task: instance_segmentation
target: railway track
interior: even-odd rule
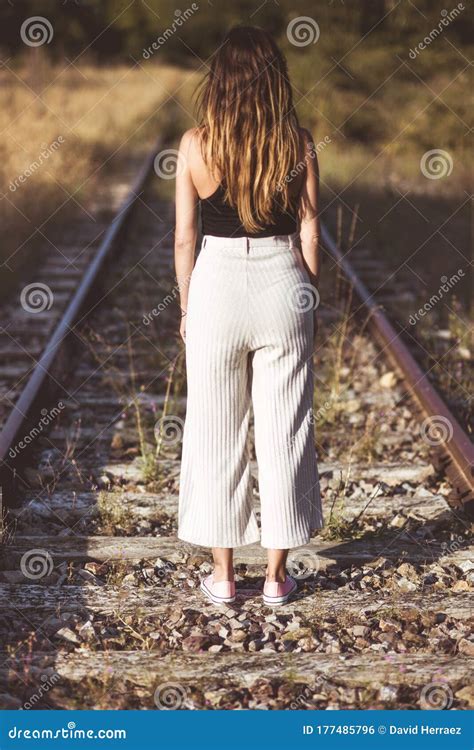
[[[34,316],[10,336],[23,348],[34,347],[40,363],[30,372],[20,357],[3,378],[15,407],[5,421],[1,441],[3,499],[6,506],[0,576],[0,633],[4,644],[0,670],[1,707],[120,708],[267,708],[470,707],[474,700],[470,677],[474,647],[471,639],[474,572],[469,523],[460,506],[469,502],[466,463],[469,449],[454,429],[448,457],[460,486],[453,504],[451,484],[433,462],[433,447],[443,448],[430,426],[430,405],[390,344],[376,332],[380,318],[374,307],[365,313],[363,284],[325,233],[327,292],[320,312],[321,334],[315,357],[315,417],[326,527],[310,544],[291,553],[288,565],[301,583],[297,599],[280,611],[262,606],[259,595],[264,569],[263,551],[256,544],[236,550],[238,602],[224,611],[204,602],[197,590],[199,578],[211,569],[209,552],[176,540],[180,440],[186,406],[183,349],[176,334],[177,304],[173,268],[172,208],[157,192],[150,154],[121,211],[83,268],[81,285],[65,284],[64,313],[51,323],[49,344],[28,326]],[[341,299],[338,276],[341,267],[362,299],[362,317],[352,317],[351,295]],[[255,504],[258,510],[258,474],[253,460]],[[42,416],[48,424],[32,432]]]
[[[398,285],[390,297],[385,293],[380,300],[370,292],[364,280],[364,275],[377,274],[377,284],[383,288],[385,283],[381,284],[378,274],[383,270],[379,264],[367,263],[368,258],[357,258],[356,263],[362,270],[362,278],[352,263],[339,249],[324,225],[323,236],[325,244],[353,287],[360,302],[370,315],[369,324],[375,339],[404,378],[408,389],[426,416],[426,430],[431,433],[433,447],[441,448],[437,455],[438,462],[448,474],[452,483],[453,491],[451,498],[455,506],[463,508],[471,517],[474,513],[474,446],[454,415],[434,388],[429,379],[429,373],[424,371],[416,361],[402,335],[397,332],[385,313],[381,303],[390,301],[398,296],[399,302],[403,302],[403,294],[411,301],[411,294]]]

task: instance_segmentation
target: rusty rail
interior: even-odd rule
[[[448,458],[445,468],[457,492],[456,504],[462,506],[469,515],[474,515],[474,446],[467,435],[446,404],[436,391],[425,373],[416,362],[408,348],[366,286],[359,278],[351,263],[340,250],[326,227],[322,225],[322,242],[340,267],[366,310],[370,313],[369,323],[373,334],[379,344],[403,377],[409,391],[421,408],[424,414],[430,418],[441,418],[449,423],[451,436],[442,447]]]
[[[31,374],[27,383],[0,433],[0,496],[7,505],[11,503],[12,484],[18,479],[17,470],[25,462],[25,454],[21,453],[21,462],[8,454],[18,440],[19,436],[25,433],[32,414],[47,386],[54,365],[65,346],[75,325],[88,315],[87,302],[98,283],[100,276],[106,262],[117,248],[119,237],[143,188],[152,168],[155,156],[160,146],[159,141],[153,150],[149,152],[127,196],[111,222],[95,254],[65,311],[52,334]]]

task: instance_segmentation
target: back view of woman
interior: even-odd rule
[[[312,532],[323,526],[312,416],[313,388],[312,358],[314,329],[313,308],[307,296],[316,293],[319,269],[318,168],[310,134],[298,127],[285,60],[269,34],[257,28],[233,28],[215,55],[200,95],[201,125],[186,132],[181,140],[176,187],[175,263],[182,310],[181,334],[186,344],[188,395],[180,483],[179,538],[213,550],[214,573],[201,582],[202,591],[216,604],[235,600],[232,548],[257,542],[260,536],[254,509],[248,438],[250,409],[253,404],[261,508],[261,543],[268,551],[267,576],[263,593],[265,602],[273,606],[286,602],[297,584],[286,572],[288,549],[308,543]],[[194,264],[200,205],[203,239],[198,259]]]

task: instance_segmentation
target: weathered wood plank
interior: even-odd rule
[[[28,614],[28,618],[44,618],[48,612],[86,612],[108,616],[119,612],[123,614],[140,613],[142,617],[165,614],[169,609],[193,609],[204,612],[214,610],[213,605],[208,602],[199,591],[189,589],[165,588],[158,586],[137,588],[134,584],[120,587],[87,585],[82,586],[70,585],[60,587],[34,584],[0,584],[0,613],[14,611]],[[372,614],[393,610],[399,611],[413,609],[443,613],[456,619],[465,620],[474,617],[474,593],[451,594],[446,592],[417,593],[413,594],[346,591],[320,591],[305,595],[287,604],[284,609],[285,614],[297,612],[306,617],[341,613],[355,615],[363,613]],[[247,581],[237,586],[237,603],[251,600],[261,604],[261,588]]]
[[[12,569],[12,562],[16,561],[26,552],[33,549],[43,549],[48,551],[54,561],[118,561],[162,557],[174,562],[182,562],[188,555],[202,552],[209,553],[209,550],[182,542],[175,537],[132,537],[70,536],[66,537],[30,536],[17,536],[11,543],[4,546],[2,561],[2,569]],[[314,566],[321,568],[331,564],[346,565],[370,561],[382,556],[391,560],[404,560],[414,562],[448,561],[452,563],[473,559],[473,547],[468,547],[454,550],[446,555],[446,547],[439,544],[411,543],[402,540],[399,534],[389,534],[384,537],[363,538],[348,542],[324,541],[317,537],[309,544],[298,548],[298,555],[306,553],[314,560]],[[255,544],[235,549],[235,563],[264,564],[266,559],[266,550],[259,545]]]
[[[3,654],[0,676],[14,678],[15,672],[21,674],[23,663],[30,674],[49,668],[67,681],[76,682],[93,677],[108,683],[115,680],[152,690],[162,683],[177,682],[184,687],[201,687],[207,691],[216,685],[225,686],[232,684],[249,687],[263,675],[268,679],[286,680],[314,685],[322,678],[345,687],[365,687],[375,690],[388,685],[399,686],[422,687],[442,675],[453,690],[464,684],[470,684],[474,659],[463,656],[441,655],[392,655],[385,657],[373,654],[349,655],[261,653],[227,654],[186,654],[176,652],[161,656],[155,652],[121,651],[104,653],[36,654],[22,661]]]
[[[350,522],[363,512],[364,517],[384,517],[391,518],[398,513],[409,514],[426,520],[430,520],[453,513],[442,495],[411,496],[407,495],[396,495],[392,496],[380,495],[369,501],[369,497],[349,499],[345,506],[336,508],[337,515]],[[12,511],[12,515],[25,517],[26,512],[45,519],[75,520],[87,514],[91,517],[98,517],[100,513],[98,492],[90,492],[76,493],[72,491],[56,492],[49,496],[45,493],[30,493],[21,507]],[[172,517],[177,517],[178,499],[177,495],[167,494],[149,494],[133,492],[110,492],[103,496],[111,503],[117,503],[135,519],[151,519],[163,512]],[[322,500],[326,518],[331,509],[332,500],[325,496]],[[260,504],[258,498],[255,498],[254,506],[258,511]]]
[[[401,485],[405,482],[415,484],[424,483],[434,472],[433,465],[425,463],[403,464],[373,464],[369,466],[365,464],[347,464],[339,462],[319,462],[319,471],[321,476],[326,475],[330,477],[341,478],[343,482],[364,480],[372,483],[383,482],[389,486]],[[139,459],[128,463],[109,463],[99,468],[102,474],[109,474],[119,480],[139,483],[143,481],[143,472]],[[164,470],[180,472],[180,460],[168,460],[157,461],[157,466]],[[256,461],[251,461],[251,471],[253,476],[258,478],[258,467]]]

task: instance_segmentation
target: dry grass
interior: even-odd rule
[[[123,532],[128,533],[132,527],[133,523],[133,518],[131,513],[124,505],[120,497],[117,494],[103,491],[99,493],[97,503],[100,521],[101,534],[114,535],[117,533],[117,526]]]
[[[183,77],[183,72],[171,67],[147,66],[146,70],[123,65],[101,68],[84,65],[77,67],[52,67],[40,56],[33,55],[29,63],[17,69],[4,70],[0,77],[0,125],[2,133],[0,144],[0,169],[3,198],[0,202],[0,222],[2,229],[2,248],[0,260],[10,259],[8,265],[14,268],[25,262],[30,255],[27,241],[33,234],[38,241],[48,220],[64,221],[87,206],[98,184],[107,172],[121,169],[130,157],[144,153],[160,132],[166,132],[172,112],[162,107]]]
[[[331,142],[319,153],[325,208],[323,218],[330,224],[341,201],[351,222],[350,207],[359,206],[355,240],[388,259],[391,270],[406,265],[420,281],[420,293],[423,298],[442,275],[457,269],[466,254],[468,211],[466,188],[470,182],[465,133],[469,117],[465,95],[466,77],[462,59],[446,45],[436,50],[445,65],[432,67],[429,55],[419,59],[412,73],[399,61],[406,51],[404,42],[401,48],[356,47],[345,61],[347,74],[335,67],[331,57],[335,50],[317,44],[310,56],[292,48],[287,49],[300,122],[311,129],[316,142],[329,135]],[[108,170],[121,169],[129,156],[146,150],[157,133],[164,133],[176,146],[182,130],[195,124],[192,94],[202,73],[151,61],[139,69],[124,65],[98,68],[90,65],[60,69],[51,66],[33,49],[30,63],[14,70],[1,73],[0,120],[4,138],[0,144],[0,168],[5,198],[0,201],[1,240],[0,261],[11,257],[10,266],[27,259],[37,248],[22,244],[32,235],[36,246],[45,220],[52,214],[56,223],[81,210],[75,201],[84,206]],[[420,170],[420,158],[429,148],[447,149],[455,164],[449,179],[426,180]],[[33,175],[13,192],[8,187],[59,135],[65,140]],[[175,182],[166,179],[161,185],[163,197],[172,198]],[[340,47],[349,50],[355,41],[350,37]],[[464,303],[467,293],[464,287],[458,291]],[[433,231],[441,223],[443,236]],[[424,86],[414,73],[427,82]]]

